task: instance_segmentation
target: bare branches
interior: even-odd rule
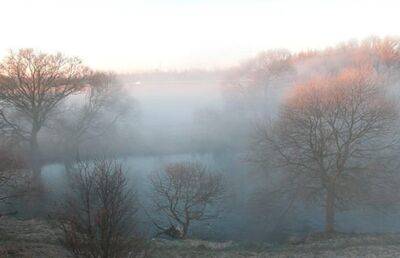
[[[57,104],[68,96],[82,89],[85,83],[87,83],[86,78],[89,73],[89,69],[81,64],[80,60],[76,58],[67,58],[60,54],[52,55],[37,53],[30,49],[22,49],[18,53],[10,52],[10,55],[6,58],[0,66],[0,100],[6,104],[11,106],[31,120],[36,129],[40,130],[47,117]]]
[[[368,68],[345,69],[338,75],[314,79],[305,84],[297,86],[293,92],[287,98],[282,108],[278,119],[269,129],[261,127],[258,131],[254,147],[255,162],[262,163],[269,159],[273,159],[275,164],[285,168],[292,178],[300,180],[303,193],[310,192],[306,194],[299,194],[307,200],[320,200],[325,196],[325,204],[327,211],[327,231],[333,230],[333,223],[334,209],[337,205],[357,199],[363,199],[370,194],[363,185],[368,182],[363,175],[368,171],[378,153],[393,146],[398,141],[394,138],[397,115],[395,104],[385,96],[383,89],[380,84],[380,79]]]
[[[88,78],[89,83],[84,90],[59,107],[58,111],[64,113],[51,120],[50,126],[55,134],[59,143],[62,148],[64,160],[66,167],[80,155],[82,146],[90,139],[96,140],[100,137],[104,137],[117,128],[118,124],[124,117],[128,113],[132,111],[132,101],[128,104],[125,100],[126,92],[124,92],[115,75],[111,73],[97,72],[91,74]]]
[[[212,219],[218,217],[218,207],[211,209],[213,205],[217,205],[219,200],[223,197],[224,189],[222,179],[220,175],[210,173],[206,167],[198,163],[188,163],[174,163],[166,166],[164,171],[158,172],[151,175],[150,180],[153,190],[153,194],[152,199],[156,212],[163,214],[170,222],[171,227],[175,227],[171,221],[175,221],[182,230],[180,236],[182,238],[186,237],[190,225],[192,221],[203,221]],[[164,230],[167,231],[166,227]]]
[[[67,58],[60,54],[54,55],[34,52],[32,49],[22,49],[16,53],[11,51],[0,65],[0,112],[1,125],[3,132],[7,132],[17,136],[21,140],[27,141],[30,147],[30,165],[34,172],[37,183],[40,184],[39,180],[40,176],[42,162],[38,142],[38,134],[50,115],[61,102],[71,95],[82,90],[87,83],[87,78],[90,72],[87,67],[82,65],[81,61],[77,58]]]
[[[135,235],[135,214],[137,210],[137,203],[134,192],[128,185],[128,182],[124,175],[121,165],[115,161],[99,160],[93,163],[87,162],[79,162],[73,175],[72,173],[71,189],[72,191],[63,207],[58,217],[60,226],[64,233],[64,243],[75,255],[83,255],[89,257],[121,257],[130,253],[131,255],[139,250],[134,249],[139,240]]]

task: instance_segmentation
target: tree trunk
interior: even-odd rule
[[[43,207],[40,205],[44,198],[43,191],[44,188],[41,176],[42,161],[37,138],[38,134],[38,130],[34,130],[33,127],[32,129],[29,141],[30,147],[30,166],[32,170],[32,179],[30,199],[27,205],[29,209],[28,213],[31,216],[37,216],[41,215],[42,209]]]
[[[31,167],[33,172],[33,176],[34,186],[39,188],[40,190],[42,186],[41,177],[41,170],[42,166],[41,161],[41,156],[40,152],[37,138],[38,136],[38,130],[34,128],[33,128],[31,133],[30,140],[30,157]]]
[[[188,231],[189,227],[189,222],[186,222],[183,226],[182,234],[182,238],[185,239],[187,236]]]
[[[65,147],[64,152],[64,164],[65,170],[67,174],[70,174],[74,167],[75,162],[79,161],[80,160],[79,149],[79,145],[78,140],[72,140],[71,138],[70,142],[66,142],[64,143]]]
[[[335,193],[334,186],[332,185],[330,185],[327,190],[326,197],[325,216],[325,233],[333,233],[334,231],[335,208],[334,206],[335,200]]]

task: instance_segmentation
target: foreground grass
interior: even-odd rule
[[[282,245],[272,245],[267,243],[257,242],[214,242],[192,239],[176,241],[161,239],[153,239],[148,241],[149,248],[147,257],[161,258],[174,257],[262,257],[277,257],[281,258],[288,257],[377,257],[400,257],[400,234],[335,234],[328,237],[321,234],[314,234],[306,238],[296,242],[292,242]],[[11,218],[2,217],[0,220],[0,257],[28,257],[32,258],[53,257],[72,257],[72,255],[59,244],[58,239],[60,236],[60,232],[45,221],[35,220],[18,220]]]

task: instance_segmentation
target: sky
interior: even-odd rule
[[[80,57],[90,66],[96,69],[129,72],[157,69],[166,70],[181,70],[194,68],[207,69],[223,68],[235,65],[263,50],[283,48],[293,51],[324,48],[345,41],[365,38],[371,36],[400,36],[400,1],[396,0],[235,0],[145,0],[141,1],[129,0],[1,0],[0,5],[0,58],[4,57],[10,49],[32,48],[45,52],[61,52],[67,55]]]

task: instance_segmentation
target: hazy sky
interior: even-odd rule
[[[153,69],[217,68],[231,65],[262,50],[273,48],[286,48],[294,51],[328,46],[343,41],[363,38],[370,35],[385,36],[400,36],[400,1],[396,0],[258,0],[157,0],[138,1],[132,0],[2,0],[0,4],[0,24],[1,28],[0,47],[0,57],[4,56],[8,50],[29,47],[45,51],[60,51],[66,54],[80,56],[88,64],[95,68],[122,71]]]

